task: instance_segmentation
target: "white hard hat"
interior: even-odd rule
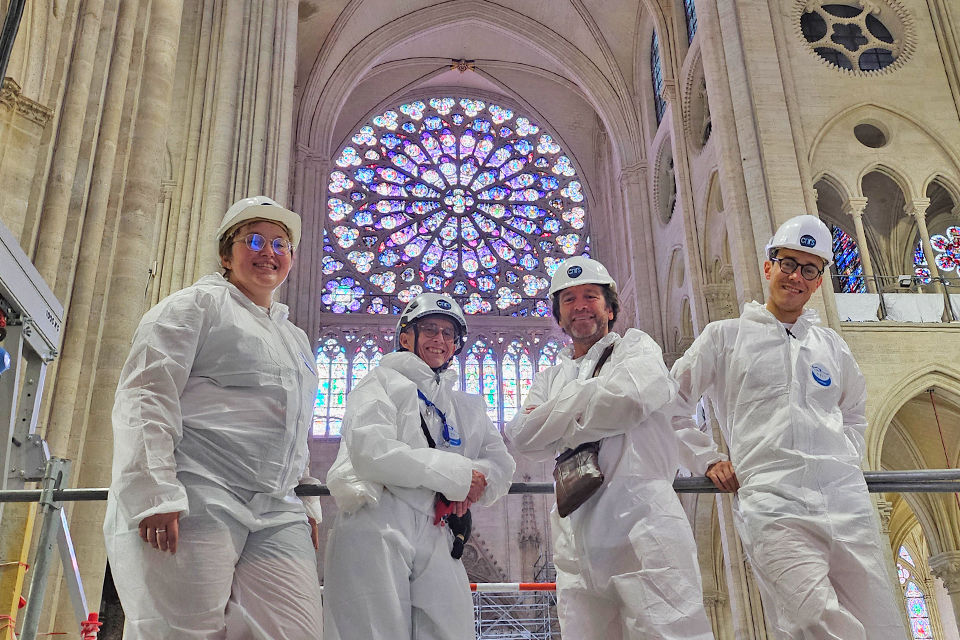
[[[459,354],[464,345],[467,332],[467,326],[464,314],[458,303],[448,295],[435,293],[422,293],[409,302],[403,311],[398,322],[395,337],[395,349],[400,349],[400,335],[409,325],[424,317],[432,315],[440,315],[449,318],[454,324],[458,332],[457,347],[454,355]]]
[[[582,256],[574,256],[561,263],[552,277],[549,295],[552,299],[554,295],[566,288],[583,284],[597,284],[610,286],[614,292],[618,291],[617,284],[603,265],[598,261]]]
[[[253,219],[262,219],[277,222],[287,227],[291,235],[290,240],[295,250],[299,243],[301,235],[301,219],[299,215],[281,206],[273,200],[265,196],[256,196],[242,199],[233,204],[225,214],[217,235],[218,242],[222,239],[225,233],[239,223]]]
[[[832,236],[830,231],[822,221],[813,215],[802,215],[791,218],[782,224],[766,246],[765,250],[767,259],[771,259],[773,249],[785,248],[794,249],[815,255],[826,261],[826,267],[833,263]]]

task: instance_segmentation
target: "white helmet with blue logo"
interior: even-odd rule
[[[583,284],[597,284],[610,286],[614,292],[618,291],[616,283],[607,270],[600,262],[583,256],[575,256],[566,260],[559,265],[552,278],[549,294],[551,299],[559,292],[567,288]]]
[[[422,293],[409,302],[400,316],[395,335],[395,349],[400,350],[400,335],[409,325],[426,316],[435,315],[445,316],[451,320],[457,330],[457,348],[454,355],[459,354],[465,342],[467,331],[467,326],[464,314],[458,303],[448,295],[435,293]]]
[[[813,215],[801,215],[791,218],[782,224],[765,248],[767,260],[769,260],[774,249],[787,248],[806,252],[822,258],[828,267],[833,262],[832,235],[830,231],[822,221]]]

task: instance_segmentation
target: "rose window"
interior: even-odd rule
[[[571,159],[552,136],[532,120],[502,106],[475,99],[443,97],[408,103],[375,117],[357,130],[337,158],[328,182],[327,218],[322,266],[325,282],[321,300],[325,312],[398,313],[404,304],[423,291],[446,292],[458,299],[467,313],[501,313],[524,316],[549,316],[546,293],[552,273],[566,257],[590,253],[584,190]]]
[[[897,40],[881,19],[879,7],[865,3],[853,6],[844,4],[822,4],[818,1],[805,4],[807,9],[800,17],[801,34],[818,55],[828,62],[842,69],[866,72],[880,70],[892,65],[903,52],[903,42]]]
[[[932,235],[930,239],[932,248],[935,254],[935,261],[938,268],[944,277],[951,277],[951,275],[960,275],[960,227],[952,226],[947,228],[943,234]],[[931,279],[931,272],[922,249],[922,243],[918,242],[914,251],[915,274],[924,283],[929,283]]]

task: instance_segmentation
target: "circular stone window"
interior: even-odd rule
[[[902,63],[912,50],[912,37],[907,37],[908,13],[893,0],[882,0],[876,3],[852,4],[826,3],[815,1],[799,3],[799,26],[801,34],[812,50],[822,59],[834,67],[856,73],[876,72]]]
[[[857,140],[866,147],[877,149],[886,146],[888,139],[886,134],[878,127],[874,125],[865,123],[854,126],[854,134]]]

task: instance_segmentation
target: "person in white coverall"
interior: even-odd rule
[[[706,473],[720,489],[737,490],[736,526],[758,581],[765,611],[780,640],[904,640],[907,635],[900,613],[902,601],[895,597],[881,547],[879,524],[860,467],[864,449],[866,387],[864,378],[843,339],[835,331],[821,326],[817,312],[803,308],[822,282],[822,274],[833,259],[831,233],[817,217],[804,215],[784,222],[768,246],[764,271],[770,287],[766,305],[747,303],[740,318],[710,323],[672,369],[680,385],[678,427],[691,420],[694,405],[702,395],[708,397],[730,451],[731,462],[721,462]]]
[[[228,210],[219,232],[220,259],[227,276],[211,275],[161,301],[142,318],[119,382],[113,414],[114,440],[113,476],[104,527],[108,557],[126,618],[126,639],[155,640],[254,638],[258,640],[317,640],[323,636],[315,549],[316,523],[321,516],[317,498],[304,503],[293,492],[298,483],[316,483],[307,474],[307,442],[318,381],[310,344],[304,332],[287,320],[287,307],[272,300],[272,293],[286,279],[300,235],[300,217],[262,196],[239,201]]]
[[[550,461],[566,450],[600,440],[599,463],[605,479],[599,490],[568,517],[560,518],[555,507],[552,516],[559,616],[563,637],[579,640],[708,640],[714,638],[703,605],[702,586],[692,531],[672,484],[678,469],[678,441],[665,410],[675,397],[677,385],[669,375],[656,342],[639,330],[629,328],[622,337],[610,330],[619,310],[616,284],[600,262],[578,256],[562,262],[552,278],[553,315],[574,344],[561,351],[559,363],[538,373],[525,399],[524,408],[504,430],[519,451],[534,460]],[[722,459],[707,435],[693,429],[686,435],[685,464],[706,466]],[[591,377],[602,354],[611,343],[616,346],[596,377]]]
[[[338,456],[326,480],[340,510],[328,539],[324,569],[324,608],[327,637],[348,640],[473,640],[475,636],[472,597],[463,564],[451,556],[453,537],[448,527],[435,524],[438,492],[451,501],[455,513],[462,516],[472,504],[488,506],[507,493],[516,467],[498,430],[488,418],[482,397],[452,390],[457,374],[446,367],[463,346],[467,329],[461,309],[453,299],[441,294],[423,293],[408,304],[398,323],[395,341],[399,351],[385,355],[377,366],[348,394]],[[428,431],[436,447],[431,447],[423,429]]]

